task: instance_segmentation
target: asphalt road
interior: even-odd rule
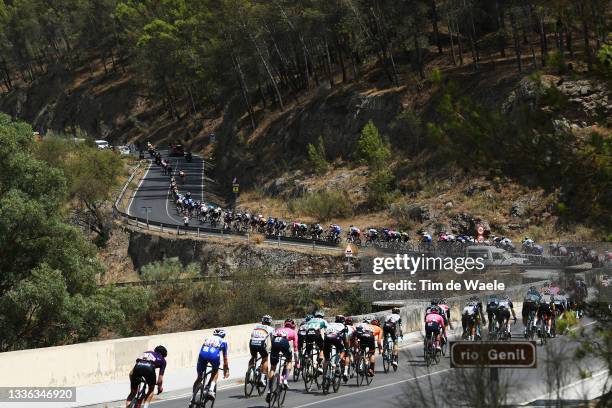
[[[425,395],[443,395],[442,389],[447,391],[461,370],[450,368],[450,360],[448,356],[443,358],[439,365],[428,368],[423,363],[422,344],[414,344],[402,350],[400,357],[400,367],[396,373],[385,374],[382,370],[380,358],[377,359],[377,373],[371,385],[358,387],[353,380],[342,386],[337,394],[324,395],[320,392],[305,393],[302,382],[291,383],[284,406],[289,408],[328,407],[370,408],[375,407],[459,406],[461,402],[459,395],[455,398],[445,397],[428,406],[422,401],[428,397],[419,396],[415,385],[421,385]],[[537,346],[538,367],[534,369],[500,369],[500,382],[508,381],[510,401],[513,405],[542,399],[547,390],[546,384],[548,359],[563,363],[562,371],[564,376],[561,386],[580,380],[579,365],[587,367],[592,373],[602,369],[602,364],[592,360],[579,363],[573,358],[577,343],[570,340],[568,335],[551,340],[546,346]],[[216,408],[266,407],[265,399],[261,397],[244,398],[242,385],[217,390]],[[182,396],[169,400],[154,402],[156,408],[170,408],[187,407],[189,403],[189,396]],[[519,321],[512,329],[514,337],[521,338],[523,327]],[[594,322],[585,318],[582,323],[592,329]],[[459,394],[458,389],[451,389],[450,392]],[[550,357],[556,354],[555,358]]]
[[[128,205],[128,215],[146,218],[146,208],[150,208],[149,215],[149,220],[171,225],[183,225],[183,221],[177,212],[170,191],[170,176],[163,174],[162,167],[150,162],[132,200]],[[174,157],[168,156],[168,152],[161,150],[162,157],[171,161],[173,172],[177,181],[179,191],[183,193],[190,192],[194,200],[199,201],[206,196],[204,192],[207,183],[213,182],[205,176],[204,168],[205,163],[201,158],[194,155],[191,163],[186,162],[184,157]],[[184,181],[177,175],[181,169],[186,173]],[[190,225],[196,226],[200,223],[196,220],[191,220]]]

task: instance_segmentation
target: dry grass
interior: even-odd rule
[[[135,174],[133,178],[129,184],[123,196],[118,205],[119,210],[126,212],[130,201],[132,199],[136,192],[138,185],[146,172],[147,164],[145,161],[142,165],[135,170]],[[124,180],[127,182],[127,179]]]

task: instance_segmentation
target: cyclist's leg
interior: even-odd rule
[[[129,374],[130,386],[130,392],[126,399],[126,408],[130,403],[136,394],[138,387],[138,383],[133,373],[134,369],[132,369]]]

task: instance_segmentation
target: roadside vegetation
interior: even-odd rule
[[[97,259],[95,246],[85,238],[82,231],[71,224],[67,213],[73,198],[88,200],[93,196],[79,196],[78,173],[68,178],[64,170],[38,158],[31,127],[24,123],[12,121],[7,115],[0,114],[0,272],[0,352],[85,341],[98,335],[101,329],[108,327],[121,334],[131,334],[130,323],[139,314],[147,294],[140,289],[98,289],[95,277],[105,269]],[[85,172],[81,166],[76,165],[74,171]],[[90,181],[95,192],[95,181]],[[89,180],[89,174],[80,174]]]

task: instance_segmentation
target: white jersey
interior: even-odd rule
[[[274,331],[273,327],[267,325],[261,324],[257,324],[253,330],[251,334],[251,338],[250,343],[253,345],[259,345],[266,344],[267,340],[270,338]]]
[[[399,321],[401,320],[401,316],[398,314],[393,313],[393,314],[388,315],[385,319],[385,322],[389,322],[395,324]]]
[[[346,331],[346,326],[342,323],[328,323],[327,327],[325,330],[325,336],[331,338],[342,337],[343,335]]]
[[[463,314],[466,315],[475,315],[477,307],[474,305],[466,305],[463,310]]]

